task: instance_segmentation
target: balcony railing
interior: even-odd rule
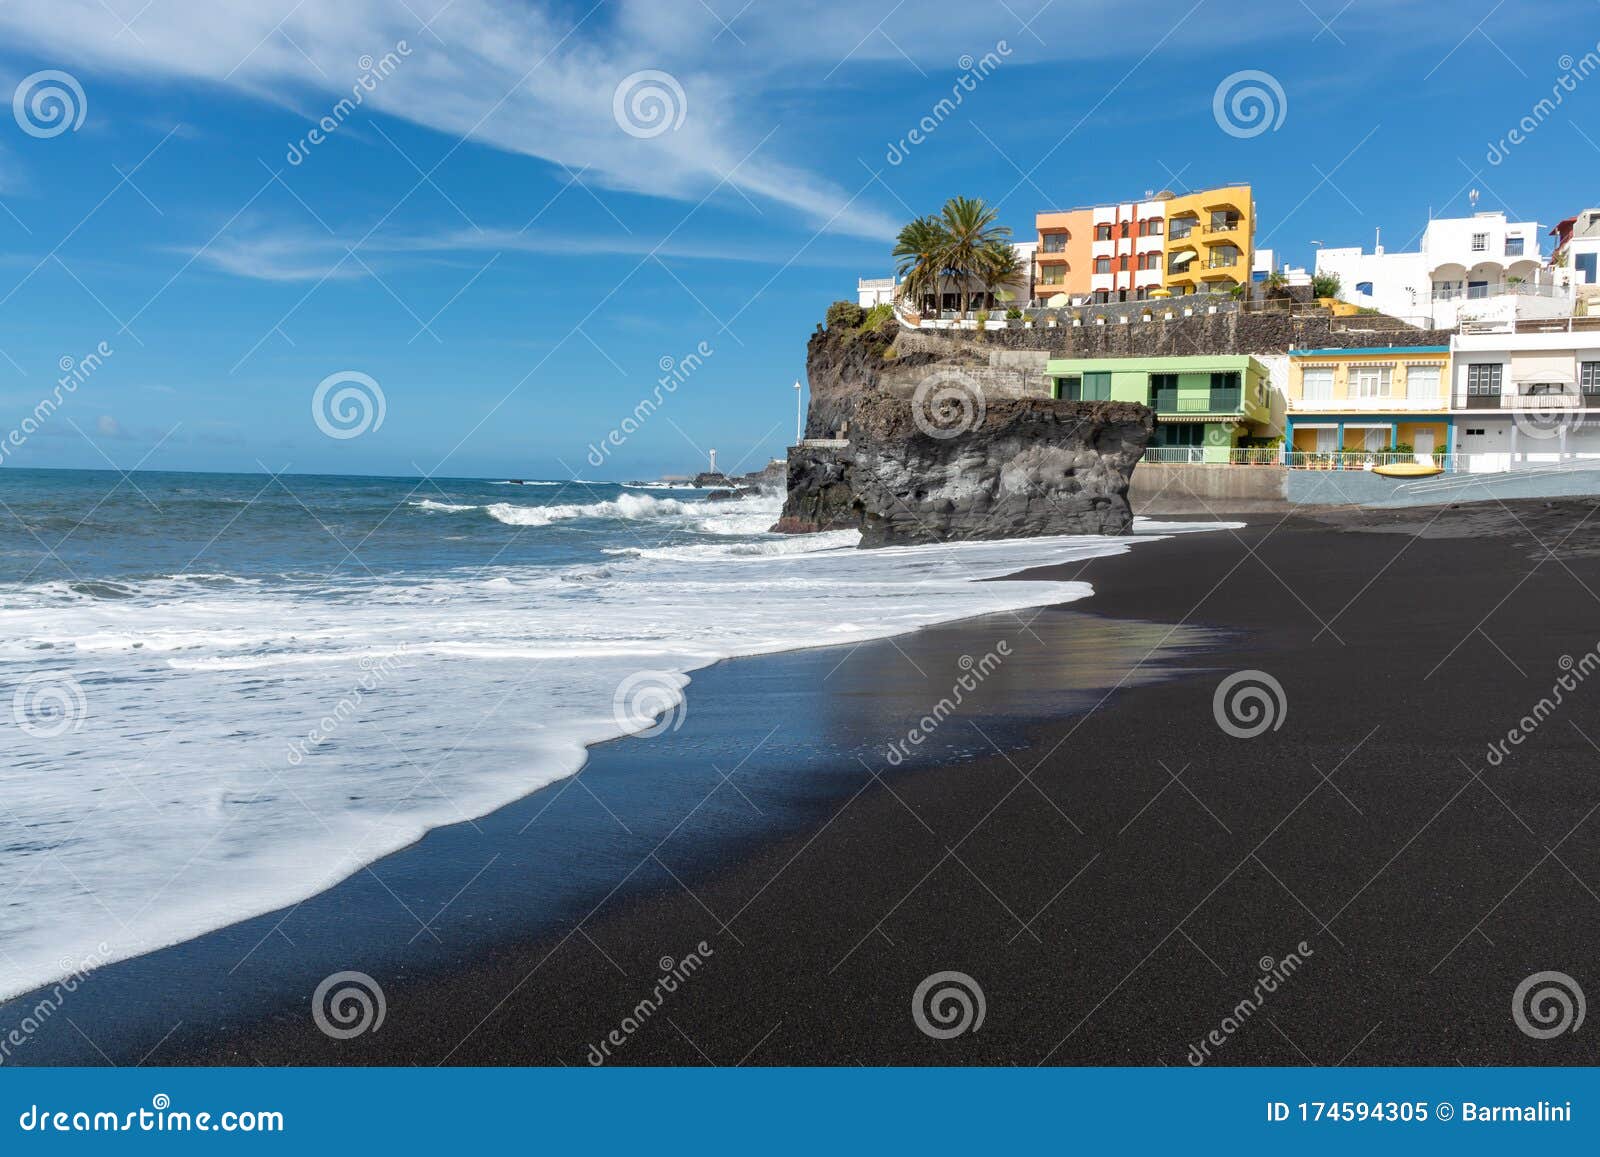
[[[1413,411],[1444,411],[1450,408],[1448,400],[1442,395],[1413,398],[1401,395],[1326,397],[1317,398],[1305,397],[1286,399],[1290,412],[1309,412],[1316,413],[1342,411],[1358,412]]]
[[[1214,222],[1203,227],[1206,234],[1236,232],[1242,224],[1242,219],[1234,219],[1228,221]]]
[[[1450,455],[1442,451],[1434,454],[1398,453],[1375,451],[1337,451],[1319,452],[1287,451],[1283,456],[1285,465],[1294,469],[1355,470],[1367,471],[1379,466],[1430,461],[1445,468],[1450,469]]]
[[[1529,394],[1508,390],[1498,394],[1479,394],[1457,395],[1456,406],[1468,410],[1505,409],[1548,412],[1583,409],[1600,409],[1600,393],[1584,392]]]
[[[1545,283],[1524,281],[1520,282],[1500,281],[1471,287],[1432,288],[1431,297],[1435,301],[1481,300],[1504,295],[1529,296],[1563,299],[1569,296],[1569,291],[1560,286]]]
[[[1213,269],[1222,269],[1233,268],[1239,264],[1239,257],[1233,257],[1231,258],[1214,256],[1206,262],[1207,267]]]
[[[1159,413],[1208,413],[1233,414],[1239,411],[1242,392],[1240,388],[1185,391],[1175,389],[1162,389],[1154,391],[1154,409]]]

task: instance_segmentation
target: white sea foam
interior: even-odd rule
[[[703,515],[707,508],[703,504],[624,493],[614,500],[585,504],[564,504],[540,506],[497,503],[486,507],[488,514],[496,520],[510,525],[536,527],[546,526],[555,522],[579,519],[625,519],[636,520],[658,518],[667,515]]]
[[[789,538],[760,533],[778,513],[770,498],[711,505],[627,494],[611,502],[540,508],[506,503],[487,508],[502,521],[625,518],[710,537],[682,545],[634,547],[620,534],[606,558],[563,568],[522,566],[374,578],[359,571],[313,584],[200,582],[168,577],[127,581],[125,598],[81,598],[59,582],[0,588],[0,656],[15,675],[74,682],[85,710],[61,735],[8,731],[0,873],[9,893],[0,910],[0,998],[49,981],[104,941],[115,959],[139,954],[306,898],[438,826],[477,817],[582,767],[585,747],[628,731],[612,710],[618,686],[641,670],[680,676],[721,658],[888,636],[937,622],[1081,598],[1091,592],[1084,582],[975,582],[1022,569],[1129,550],[1130,539],[1058,538],[857,551],[853,532]]]
[[[441,502],[430,499],[408,502],[410,506],[425,510],[444,512],[461,512],[475,510],[480,507],[470,504],[460,504]]]

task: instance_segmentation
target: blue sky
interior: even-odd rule
[[[0,91],[11,93],[43,69],[68,73],[82,91],[82,124],[66,131],[30,106],[0,120],[0,439],[51,391],[62,364],[107,343],[112,355],[3,461],[8,465],[637,479],[694,468],[712,446],[724,465],[759,466],[789,442],[806,340],[831,300],[853,297],[857,275],[886,275],[896,224],[956,193],[988,198],[1022,235],[1038,210],[1240,180],[1255,184],[1261,244],[1306,265],[1312,243],[1406,246],[1434,214],[1465,214],[1474,187],[1481,205],[1547,224],[1600,201],[1600,75],[1579,81],[1553,112],[1534,108],[1600,41],[1600,5],[1591,0],[1308,0],[1287,2],[1023,0],[943,7],[883,0],[607,0],[601,4],[449,0],[11,0],[0,7]],[[1286,95],[1282,126],[1246,139],[1221,130],[1212,99],[1223,78],[1246,68],[1271,73]],[[352,438],[326,437],[312,417],[317,384],[345,370],[369,375],[384,395],[383,424]],[[655,387],[663,364],[704,344],[713,352],[599,469],[585,458]],[[993,52],[1003,61],[898,165],[885,156],[958,80],[965,60]],[[625,77],[664,72],[670,124],[660,133],[614,99]],[[295,164],[287,154],[386,53],[394,66]],[[1529,115],[1538,125],[1496,165],[1487,152]]]

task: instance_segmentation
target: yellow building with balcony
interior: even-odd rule
[[[1310,464],[1336,453],[1375,454],[1399,451],[1422,457],[1447,452],[1451,441],[1449,347],[1421,347],[1291,350],[1286,391],[1285,439],[1291,465]]]
[[[1137,200],[1035,214],[1038,242],[1034,257],[1034,299],[1038,305],[1063,298],[1075,304],[1147,300],[1154,297],[1228,291],[1251,282],[1256,219],[1251,185],[1238,184],[1179,195],[1166,190]]]
[[[1251,185],[1242,183],[1170,197],[1166,204],[1166,234],[1163,285],[1173,296],[1211,292],[1225,292],[1250,283],[1253,265],[1256,218]]]

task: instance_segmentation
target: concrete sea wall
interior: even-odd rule
[[[1547,467],[1503,473],[1444,474],[1422,479],[1394,479],[1366,471],[1293,470],[1277,466],[1186,465],[1142,463],[1134,470],[1128,494],[1134,513],[1151,517],[1235,513],[1287,513],[1300,506],[1342,505],[1404,507],[1523,498],[1555,498],[1600,495],[1600,469]]]

